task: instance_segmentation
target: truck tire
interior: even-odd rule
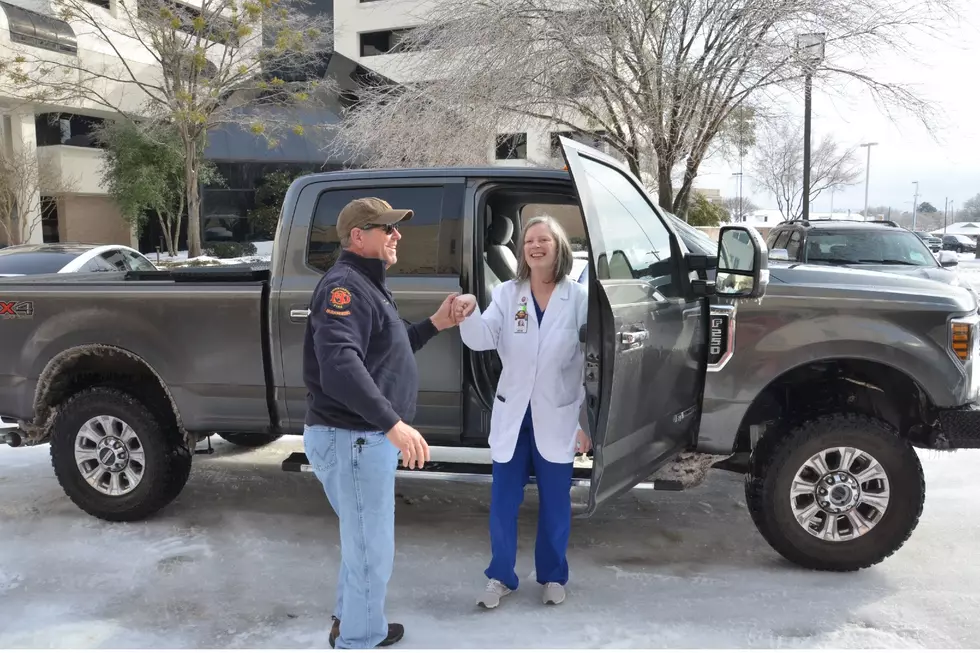
[[[754,456],[753,467],[745,482],[747,504],[754,523],[766,541],[787,560],[806,568],[823,571],[855,571],[877,564],[898,550],[910,536],[919,521],[925,498],[925,482],[919,459],[910,443],[900,437],[892,426],[880,420],[857,414],[835,414],[818,417],[793,429],[782,439],[766,444],[764,437]]]
[[[236,432],[234,433],[219,433],[220,437],[234,445],[247,448],[255,448],[267,445],[281,438],[282,434],[252,433],[248,433]]]
[[[50,445],[52,463],[57,479],[70,500],[89,515],[108,521],[129,521],[142,520],[163,508],[180,494],[190,474],[191,456],[175,428],[172,433],[135,397],[119,390],[105,387],[96,387],[80,391],[61,405],[52,426]]]

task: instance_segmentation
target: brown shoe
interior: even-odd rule
[[[402,639],[405,631],[403,625],[395,623],[391,623],[388,627],[388,634],[386,638],[375,647],[387,647],[396,643]],[[334,617],[333,625],[330,632],[329,641],[331,648],[335,648],[335,643],[340,633],[340,621]]]

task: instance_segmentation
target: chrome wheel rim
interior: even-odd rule
[[[77,467],[82,476],[91,487],[104,495],[118,497],[134,491],[141,481],[145,471],[145,456],[141,441],[135,431],[125,422],[117,417],[101,415],[88,420],[80,429],[75,439],[74,454]]]
[[[809,458],[796,472],[790,490],[790,505],[797,523],[811,535],[824,541],[835,542],[854,540],[866,534],[879,523],[886,512],[890,497],[890,484],[887,473],[873,456],[855,447],[837,447],[826,449]]]

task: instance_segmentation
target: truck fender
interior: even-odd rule
[[[66,371],[86,357],[120,356],[130,361],[140,369],[152,375],[170,406],[178,429],[191,449],[196,442],[184,429],[179,410],[170,390],[159,373],[142,357],[124,348],[104,343],[92,343],[68,348],[50,359],[40,374],[35,389],[33,405],[34,415],[33,424],[27,433],[35,439],[44,437],[57,413],[56,407],[60,398],[57,393],[58,381]]]
[[[707,453],[729,453],[733,451],[742,422],[753,403],[775,382],[788,373],[807,365],[838,360],[866,361],[889,367],[915,381],[934,405],[954,405],[968,379],[964,371],[957,366],[948,352],[934,341],[912,332],[894,323],[860,317],[837,315],[797,320],[769,331],[746,311],[739,316],[737,337],[734,341],[734,353],[723,370],[708,373],[697,451]]]

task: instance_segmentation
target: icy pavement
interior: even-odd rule
[[[745,509],[740,476],[714,471],[703,486],[684,493],[632,492],[591,518],[574,522],[569,556],[572,576],[565,604],[543,607],[531,576],[536,493],[529,490],[521,523],[520,590],[491,613],[474,606],[487,560],[488,486],[415,480],[398,483],[396,568],[389,588],[388,615],[408,628],[401,648],[704,647],[936,648],[980,646],[980,478],[976,474],[980,452],[941,454],[920,451],[927,474],[927,504],[919,527],[901,552],[870,570],[850,575],[808,572],[784,563],[757,533]],[[282,473],[277,466],[290,451],[301,449],[301,438],[290,437],[258,451],[244,452],[214,438],[215,455],[198,457],[187,487],[175,503],[147,523],[109,524],[85,516],[66,499],[51,472],[47,447],[0,451],[0,648],[27,647],[105,648],[326,647],[339,552],[335,519],[313,475]]]

